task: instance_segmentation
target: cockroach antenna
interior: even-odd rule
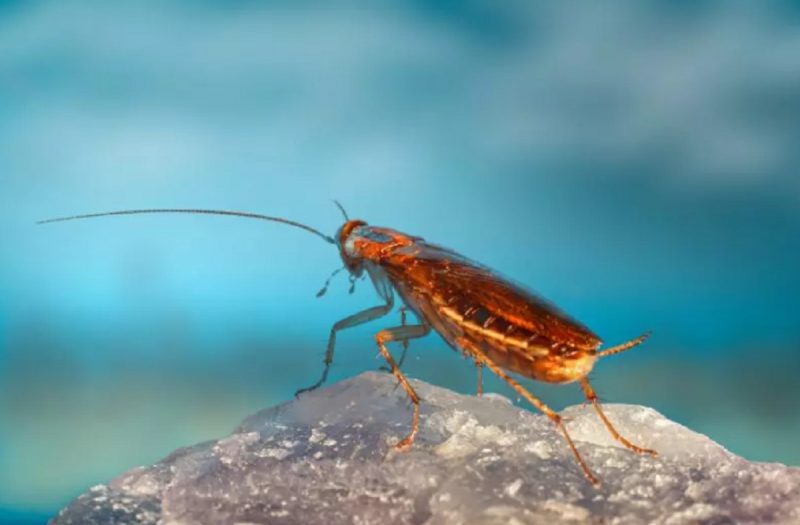
[[[349,221],[349,217],[347,213],[344,208],[339,201],[334,199],[333,201],[335,204],[339,209],[343,215],[345,220],[345,221]]]
[[[322,233],[318,230],[304,224],[284,218],[264,215],[255,213],[223,210],[195,209],[140,209],[136,210],[125,210],[97,213],[78,215],[48,219],[36,222],[39,224],[44,224],[74,220],[110,216],[144,214],[167,213],[179,213],[233,216],[271,221],[289,225],[305,230],[320,237],[330,244],[336,244],[336,241],[331,237]]]

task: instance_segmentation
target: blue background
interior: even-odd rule
[[[297,229],[245,219],[180,216],[147,216],[36,226],[33,221],[59,215],[136,207],[213,207],[281,215],[333,233],[343,220],[330,199],[339,198],[352,216],[422,236],[496,268],[551,299],[613,345],[651,329],[655,335],[644,347],[598,364],[592,378],[606,401],[647,404],[750,459],[798,464],[800,341],[800,11],[790,3],[632,2],[336,2],[323,9],[315,2],[53,2],[0,2],[0,510],[0,522],[41,521],[82,491],[135,465],[155,462],[176,447],[224,435],[249,413],[290,398],[294,390],[317,380],[330,324],[378,301],[366,281],[350,296],[340,274],[323,300],[313,296],[340,260],[332,247]],[[407,373],[464,392],[474,392],[474,369],[434,336],[411,344]],[[371,334],[400,320],[396,311],[385,320],[341,334],[331,380],[380,367]],[[557,409],[581,400],[577,387],[528,384]],[[512,395],[493,378],[487,388]]]

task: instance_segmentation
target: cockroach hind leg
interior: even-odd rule
[[[659,454],[654,450],[641,447],[632,443],[618,432],[604,412],[599,401],[596,393],[589,383],[588,379],[584,377],[580,380],[581,386],[588,402],[592,404],[599,417],[613,438],[630,450],[638,454],[648,454],[655,457]]]
[[[575,445],[563,422],[561,416],[532,394],[513,378],[504,371],[476,346],[463,338],[457,338],[458,344],[472,355],[474,359],[479,361],[510,386],[521,396],[543,413],[553,422],[564,438],[574,458],[588,481],[598,489],[601,485],[600,480],[590,469]]]

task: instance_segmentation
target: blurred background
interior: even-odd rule
[[[177,447],[225,435],[248,413],[290,399],[294,391],[317,380],[331,323],[379,301],[366,281],[351,296],[342,274],[322,300],[314,295],[340,260],[332,247],[299,230],[245,219],[190,216],[141,216],[38,226],[33,221],[59,215],[137,207],[212,207],[281,215],[333,233],[343,220],[330,199],[339,199],[354,217],[422,236],[489,265],[549,298],[614,345],[651,329],[654,337],[641,348],[601,363],[592,376],[605,401],[649,405],[749,459],[800,465],[800,382],[800,147],[800,9],[792,2],[640,2],[344,1],[335,3],[226,1],[68,2],[0,2],[0,522],[40,523],[79,493],[136,465],[155,462]],[[474,391],[474,368],[434,335],[410,345],[407,373],[468,394]],[[400,320],[396,311],[389,318],[340,334],[331,382],[380,367],[371,334]],[[582,401],[578,387],[525,383],[558,409]],[[511,397],[511,391],[491,378],[487,388]]]

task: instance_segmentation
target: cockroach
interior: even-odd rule
[[[422,338],[434,329],[452,349],[473,360],[478,372],[478,395],[482,393],[482,370],[485,366],[550,419],[560,432],[585,476],[594,486],[600,484],[577,449],[560,416],[513,378],[509,373],[548,383],[578,383],[612,437],[633,452],[656,455],[655,451],[635,445],[619,433],[605,414],[587,377],[597,359],[628,350],[640,344],[648,337],[647,333],[622,344],[601,350],[602,342],[598,336],[550,303],[492,270],[449,249],[389,228],[372,226],[361,220],[351,220],[340,204],[334,200],[346,220],[333,237],[304,224],[283,218],[245,212],[201,209],[149,209],[116,211],[47,219],[38,224],[107,216],[161,213],[224,215],[272,221],[306,230],[338,248],[344,267],[330,276],[317,296],[324,295],[332,277],[344,268],[349,273],[352,287],[357,279],[367,274],[383,304],[366,309],[337,321],[330,330],[321,378],[312,385],[298,391],[297,395],[314,390],[326,381],[333,358],[337,332],[384,317],[393,309],[395,292],[403,302],[401,325],[380,330],[375,336],[377,347],[412,403],[413,409],[410,432],[393,446],[400,451],[410,448],[419,429],[420,398],[387,348],[389,342],[401,342],[406,349],[409,340]],[[406,308],[416,316],[418,324],[406,324]]]

